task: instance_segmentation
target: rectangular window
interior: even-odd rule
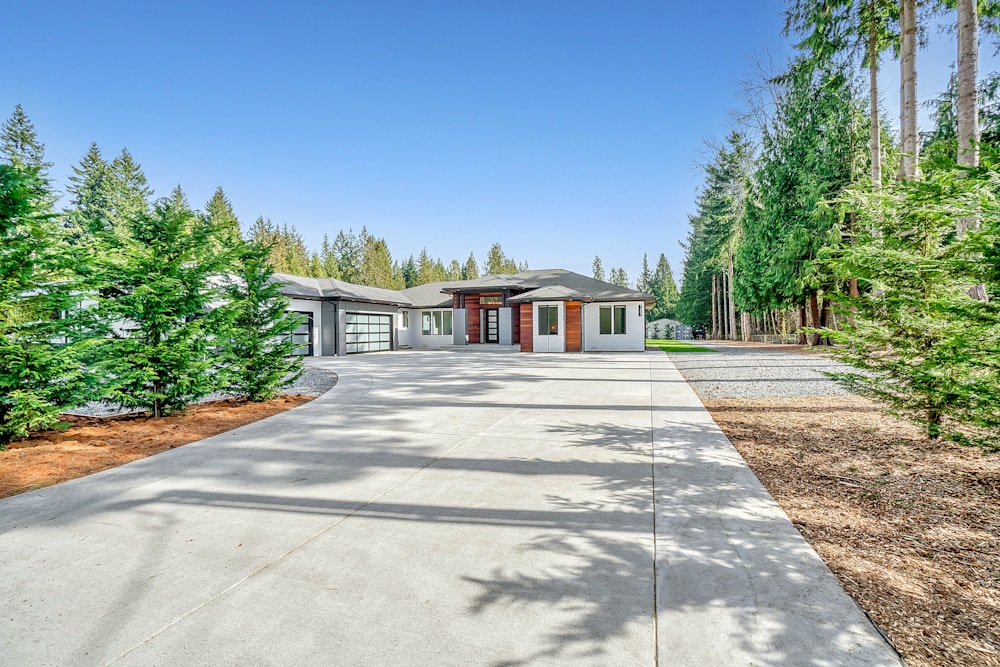
[[[482,305],[502,305],[503,301],[502,296],[482,296],[481,294],[479,302]]]
[[[614,323],[613,334],[626,334],[626,306],[622,305],[620,306],[614,306]]]
[[[559,335],[558,310],[558,306],[550,305],[537,305],[538,315],[538,335]]]
[[[422,335],[452,335],[453,329],[453,312],[450,310],[437,310],[433,311],[422,311]]]
[[[626,306],[622,305],[616,305],[614,306],[601,306],[599,317],[599,333],[603,335],[620,335],[626,333]]]
[[[612,332],[612,308],[609,306],[601,306],[600,309],[599,323],[600,327],[599,332],[602,335],[610,335]]]
[[[400,329],[408,329],[409,323],[408,311],[401,311],[401,324]]]

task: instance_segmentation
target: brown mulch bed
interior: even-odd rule
[[[65,415],[64,419],[72,424],[67,430],[40,432],[25,440],[8,444],[6,451],[0,451],[0,498],[6,497],[87,475],[143,458],[257,421],[311,401],[315,397],[294,395],[257,403],[244,403],[229,399],[189,406],[185,411],[159,419],[134,415],[100,418]]]
[[[775,499],[855,599],[884,632],[912,667],[947,665],[1000,665],[1000,456],[948,443],[928,441],[916,426],[885,415],[880,405],[859,397],[826,396],[788,399],[703,399],[706,407]]]

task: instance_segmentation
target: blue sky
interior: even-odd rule
[[[781,32],[785,3],[777,0],[468,2],[451,1],[78,3],[37,1],[7,4],[0,62],[8,63],[0,93],[0,117],[21,103],[44,141],[57,188],[95,140],[109,159],[124,146],[138,159],[159,196],[181,183],[193,206],[201,208],[217,186],[223,186],[244,226],[260,215],[295,226],[312,248],[342,228],[367,226],[400,260],[427,247],[432,256],[463,261],[471,250],[481,263],[491,243],[501,241],[507,254],[536,268],[563,267],[589,275],[594,255],[636,277],[643,253],[666,253],[679,278],[687,221],[701,177],[695,165],[704,156],[704,141],[726,135],[730,110],[740,105],[739,81],[752,75],[752,61],[767,51],[780,63],[791,51]],[[922,100],[943,90],[952,56],[951,36],[931,32],[932,50],[921,54],[919,92]],[[894,63],[885,64],[885,108],[895,114]],[[981,71],[996,69],[988,57]]]

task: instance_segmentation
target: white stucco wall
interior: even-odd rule
[[[590,303],[583,305],[583,351],[643,351],[645,347],[645,321],[640,309],[645,312],[645,307],[642,301],[632,301],[628,302]],[[600,334],[600,306],[626,305],[626,334]]]
[[[314,300],[310,300],[291,298],[288,310],[299,312],[307,312],[312,313],[313,321],[313,330],[312,335],[314,356],[319,356],[323,354],[320,332],[321,322],[321,302]]]

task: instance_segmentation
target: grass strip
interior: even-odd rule
[[[646,339],[646,347],[656,347],[661,349],[666,353],[707,352],[718,352],[716,350],[691,344],[684,341],[672,340],[662,340]]]

